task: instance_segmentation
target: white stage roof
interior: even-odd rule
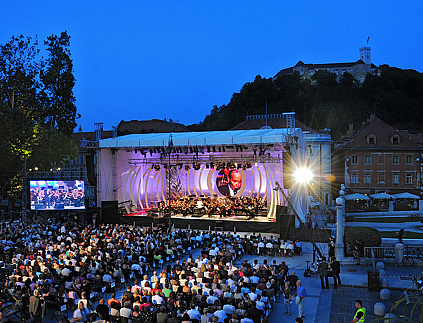
[[[284,128],[282,129],[236,130],[226,131],[194,132],[161,133],[139,134],[134,134],[105,139],[101,140],[99,144],[99,148],[117,148],[140,147],[153,147],[168,146],[170,135],[172,133],[173,146],[183,146],[228,145],[250,145],[284,143],[288,141],[288,134],[290,129]],[[292,134],[302,139],[303,135],[300,128],[292,130]]]

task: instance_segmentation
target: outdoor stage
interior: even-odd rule
[[[243,215],[233,216],[222,218],[216,215],[209,217],[205,215],[201,216],[192,216],[172,215],[170,219],[171,226],[180,229],[208,230],[213,231],[248,232],[252,232],[273,233],[278,234],[288,232],[290,227],[294,227],[295,222],[291,216],[285,214],[279,216],[275,219],[270,219],[265,216],[256,216],[253,218]],[[130,214],[119,216],[119,222],[123,224],[130,224],[130,225],[155,227],[169,224],[169,217],[161,215],[157,216],[152,216],[145,213],[142,215],[132,215]]]
[[[99,203],[116,201],[129,214],[136,212],[146,212],[135,216],[120,216],[120,222],[142,225],[153,225],[159,221],[146,210],[165,209],[170,202],[172,211],[177,210],[177,214],[170,219],[171,224],[178,228],[206,229],[230,231],[267,232],[277,232],[277,207],[288,204],[285,196],[289,196],[293,207],[300,218],[305,219],[307,205],[305,185],[292,185],[292,169],[301,167],[307,164],[307,147],[304,136],[300,128],[292,128],[201,132],[135,134],[101,140],[99,144],[98,157],[101,165],[97,167],[98,177],[97,195]],[[191,210],[203,208],[207,210],[212,210],[214,217],[203,216],[193,217]],[[177,215],[182,212],[186,217]],[[219,214],[228,216],[220,218]]]

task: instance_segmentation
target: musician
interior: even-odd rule
[[[240,172],[236,169],[231,169],[233,170],[229,170],[227,176],[227,180],[224,175],[223,177],[219,177],[216,179],[217,185],[217,187],[220,193],[226,196],[235,196],[238,192],[242,185],[242,178]]]

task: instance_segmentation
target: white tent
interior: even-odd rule
[[[385,193],[378,193],[370,195],[370,198],[375,199],[392,199],[390,198],[394,199],[397,198],[393,195],[392,195]]]
[[[420,199],[420,197],[416,195],[406,192],[402,192],[404,193],[400,193],[394,194],[395,199],[396,198],[403,199]]]
[[[348,200],[370,200],[370,199],[367,195],[358,193],[353,193],[355,194],[350,194],[345,196],[345,199]]]

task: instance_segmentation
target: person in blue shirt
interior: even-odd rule
[[[305,298],[307,295],[305,288],[302,285],[301,281],[299,279],[296,284],[297,284],[297,291],[296,298],[296,302],[298,306],[299,315],[302,319],[303,318],[305,317],[303,309],[304,308]]]

